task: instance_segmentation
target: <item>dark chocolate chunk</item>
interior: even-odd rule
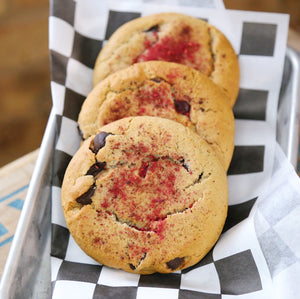
[[[184,261],[184,257],[182,258],[178,257],[174,259],[169,261],[169,262],[166,263],[169,269],[170,268],[172,270],[174,270],[178,268]]]
[[[87,205],[92,203],[91,197],[92,197],[96,189],[96,185],[94,183],[89,189],[89,190],[80,196],[76,199],[77,202],[83,205]]]
[[[199,181],[202,179],[203,173],[204,172],[201,172],[198,178],[198,182]]]
[[[159,26],[157,25],[155,25],[153,26],[148,29],[144,31],[145,33],[150,32],[158,32],[159,30]]]
[[[94,153],[97,153],[99,150],[105,146],[105,141],[108,135],[111,135],[111,133],[103,132],[101,132],[97,134],[94,138],[93,144],[94,148]]]
[[[160,78],[156,77],[154,78],[152,78],[151,81],[158,83],[160,83],[162,80]]]
[[[190,31],[191,33],[192,28],[188,26],[186,26],[182,28],[181,35],[190,35]]]
[[[184,115],[189,116],[190,110],[190,105],[187,101],[181,100],[175,100],[174,103],[175,108],[176,112],[177,112]]]
[[[91,175],[95,177],[95,176],[103,170],[105,169],[106,163],[107,162],[96,162],[96,163],[92,165],[86,174],[87,175]]]
[[[135,270],[137,268],[132,264],[130,263],[129,265],[132,270]]]

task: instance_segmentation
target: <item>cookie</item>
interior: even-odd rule
[[[152,60],[159,60],[180,63],[191,67],[201,72],[210,78],[226,92],[229,98],[232,107],[236,100],[239,88],[239,68],[237,56],[229,41],[218,29],[204,21],[193,17],[177,13],[160,13],[136,19],[125,24],[115,31],[99,54],[95,64],[93,82],[95,85],[112,73],[116,71],[127,67],[137,62],[142,62]]]
[[[225,169],[228,169],[234,149],[234,116],[227,97],[216,84],[205,75],[189,67],[180,64],[161,61],[148,61],[150,62],[137,63],[127,68],[114,73],[98,84],[91,92],[83,104],[78,120],[79,125],[85,139],[96,133],[101,126],[124,117],[143,115],[157,116],[177,121],[194,130],[200,135],[213,147],[223,164]]]
[[[194,265],[204,257],[216,242],[222,230],[227,213],[228,197],[228,190],[226,173],[211,147],[198,135],[190,129],[174,121],[157,117],[137,116],[122,119],[106,125],[96,134],[85,140],[71,161],[66,171],[62,187],[62,205],[67,225],[75,241],[88,255],[103,265],[135,273],[146,274],[157,272],[168,273]]]

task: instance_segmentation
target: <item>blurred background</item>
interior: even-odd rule
[[[48,28],[49,0],[0,0],[0,118],[0,167],[38,148],[41,142],[51,107],[50,76],[48,45]],[[300,32],[300,0],[224,0],[226,8],[233,9],[276,12],[286,13],[290,14],[290,35],[294,37],[293,42],[296,48],[300,46],[297,37]]]
[[[49,4],[49,0],[0,0],[0,167],[25,154],[37,149],[40,145],[51,107],[50,80],[48,44],[48,24]]]

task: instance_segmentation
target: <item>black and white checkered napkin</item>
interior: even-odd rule
[[[278,99],[284,60],[288,26],[288,15],[277,14],[230,11],[222,9],[222,1],[212,0],[142,1],[54,0],[50,2],[49,41],[51,64],[51,85],[54,109],[56,114],[57,137],[53,160],[52,201],[52,239],[51,250],[53,298],[234,298],[274,298],[274,269],[280,261],[271,262],[270,243],[264,241],[265,236],[272,238],[273,228],[262,230],[261,220],[268,219],[268,200],[264,197],[271,178],[275,152],[275,131]],[[83,253],[70,235],[65,222],[60,201],[61,185],[66,167],[79,146],[80,142],[76,121],[82,104],[92,87],[92,77],[94,62],[103,44],[119,26],[128,21],[141,16],[162,11],[176,11],[205,19],[218,28],[228,37],[239,57],[241,72],[240,91],[234,110],[236,121],[235,149],[232,162],[228,172],[229,188],[229,211],[224,230],[218,242],[208,255],[198,264],[188,269],[170,274],[137,275],[102,266]],[[202,8],[204,4],[212,9]]]

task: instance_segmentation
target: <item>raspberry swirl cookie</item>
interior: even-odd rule
[[[194,265],[204,257],[216,242],[222,230],[227,213],[228,195],[227,179],[225,171],[211,147],[198,135],[190,129],[176,122],[162,118],[146,116],[121,119],[105,126],[96,134],[86,139],[71,161],[66,171],[62,187],[62,205],[67,225],[76,242],[86,253],[101,264],[135,273],[148,274],[155,272],[168,273]]]
[[[85,139],[94,134],[101,126],[124,117],[146,115],[163,117],[179,122],[195,131],[205,139],[213,148],[227,170],[229,166],[234,148],[234,116],[227,97],[218,86],[205,75],[189,67],[180,64],[161,61],[151,61],[135,64],[128,68],[119,71],[111,75],[97,85],[88,96],[83,105],[77,121]]]
[[[227,38],[217,29],[213,26],[202,20],[182,14],[174,13],[160,13],[136,19],[125,24],[115,31],[99,54],[95,64],[93,83],[95,85],[112,73],[116,71],[127,67],[137,62],[142,62],[152,60],[157,60],[173,62],[184,64],[193,68],[201,72],[210,78],[227,93],[231,106],[233,106],[236,100],[239,88],[239,68],[237,56]]]

